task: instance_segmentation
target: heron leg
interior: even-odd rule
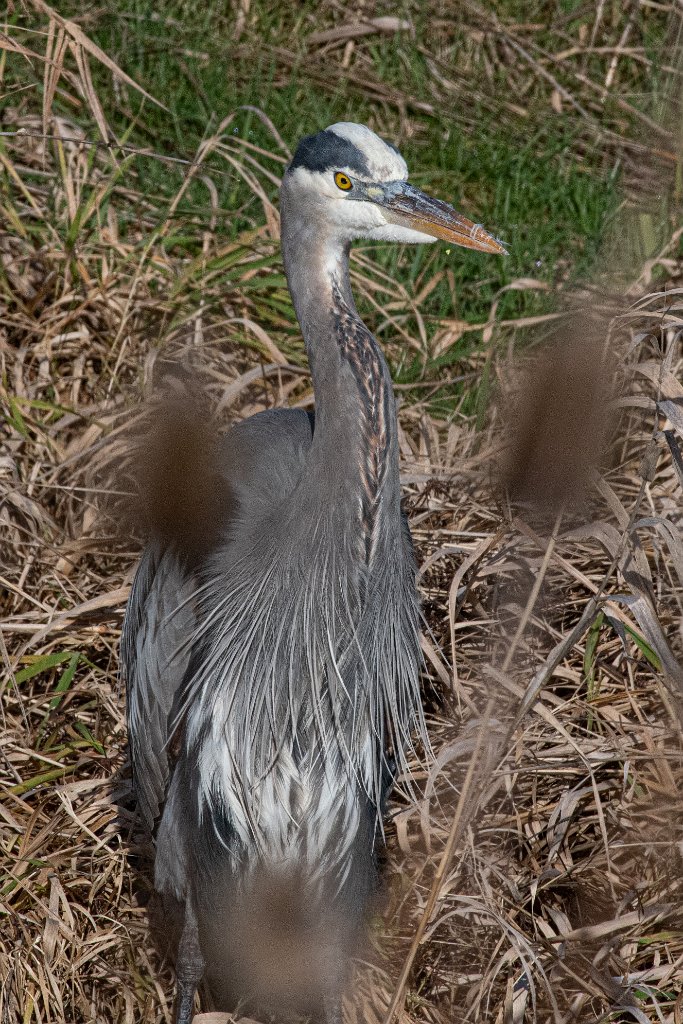
[[[197,919],[190,899],[185,902],[183,927],[177,953],[176,968],[177,994],[175,1024],[191,1024],[194,1013],[194,998],[206,964],[200,950]]]

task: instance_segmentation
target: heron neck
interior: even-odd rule
[[[315,223],[297,222],[291,225],[283,210],[281,243],[285,271],[296,314],[300,324],[313,373],[318,354],[330,354],[337,349],[336,343],[328,345],[331,341],[329,327],[334,322],[339,300],[362,322],[356,309],[350,285],[349,266],[350,245],[329,237],[319,232]]]
[[[397,430],[394,395],[389,371],[379,346],[356,310],[349,279],[349,246],[322,236],[304,226],[290,232],[283,220],[282,246],[286,274],[311,366],[315,396],[315,432],[308,463],[307,478],[323,492],[336,485],[339,503],[355,516],[359,507],[367,543],[375,535],[380,514],[397,518],[400,504]]]

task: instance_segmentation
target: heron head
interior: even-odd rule
[[[490,253],[506,253],[504,246],[480,226],[461,215],[447,203],[429,196],[409,183],[406,162],[396,148],[379,137],[366,126],[349,122],[342,122],[301,140],[284,176],[281,189],[283,204],[296,211],[299,218],[309,220],[316,230],[329,232],[345,243],[361,238],[413,243],[424,243],[442,239],[457,245]]]

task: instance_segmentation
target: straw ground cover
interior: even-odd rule
[[[360,969],[350,1020],[481,1021],[679,1021],[683,1010],[683,917],[681,913],[681,659],[683,423],[679,234],[645,199],[654,183],[667,195],[666,170],[677,143],[665,130],[644,142],[642,94],[660,69],[647,62],[653,5],[635,5],[622,17],[599,3],[552,24],[575,57],[544,59],[533,29],[474,7],[458,22],[446,7],[431,8],[441,60],[455,77],[460,32],[469,40],[477,100],[486,111],[501,89],[486,86],[487,74],[507,75],[541,134],[555,102],[569,118],[574,158],[619,154],[631,210],[619,215],[617,241],[633,236],[638,271],[615,262],[616,242],[605,249],[609,270],[630,282],[615,310],[596,274],[580,300],[601,340],[597,362],[586,364],[569,316],[569,360],[551,364],[561,384],[546,407],[538,334],[558,321],[532,298],[565,280],[519,270],[476,291],[478,279],[505,271],[480,261],[456,282],[442,258],[360,252],[353,264],[355,290],[398,375],[405,498],[417,546],[425,614],[425,696],[435,756],[434,766],[418,772],[424,794],[417,806],[396,797],[388,836],[386,908],[373,927],[374,963]],[[3,29],[3,124],[25,129],[0,148],[0,349],[4,421],[0,454],[3,700],[1,841],[0,1020],[13,1022],[170,1021],[172,976],[149,936],[150,850],[131,804],[117,651],[122,614],[137,548],[98,507],[99,497],[128,487],[118,461],[127,425],[169,356],[189,367],[225,424],[273,404],[311,404],[311,388],[277,253],[276,179],[296,133],[282,113],[275,122],[251,115],[259,139],[232,132],[242,114],[207,136],[192,172],[165,164],[149,187],[150,158],[78,144],[130,110],[140,93],[118,77],[111,106],[96,69],[106,54],[41,4],[31,33]],[[326,79],[351,83],[355,59],[381,76],[375,36],[339,37],[355,12],[323,6],[324,25],[338,37],[314,44],[310,79],[325,97]],[[394,103],[367,81],[362,95],[344,99],[351,116],[392,117],[420,165],[423,111]],[[580,406],[592,376],[610,377],[609,442],[601,456],[595,404]],[[542,484],[569,448],[584,454],[563,464],[573,485],[587,487],[583,504]],[[493,470],[510,451],[510,408],[522,423],[503,489]],[[429,303],[438,288],[461,289],[457,316]],[[420,100],[440,109],[449,91],[434,74]],[[587,441],[570,414],[578,406],[593,433]],[[168,153],[184,137],[160,139],[157,126],[152,141]],[[243,3],[244,37],[260,27]],[[286,85],[292,67],[283,56],[276,85]],[[599,102],[577,73],[607,89]],[[660,257],[652,250],[660,223],[667,227]],[[470,128],[467,108],[455,117],[465,136]],[[507,236],[503,206],[494,227]]]

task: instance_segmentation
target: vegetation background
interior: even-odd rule
[[[454,204],[509,243],[507,260],[439,247],[359,247],[352,264],[360,308],[387,351],[399,395],[405,496],[418,551],[425,615],[425,699],[436,756],[417,805],[397,795],[388,837],[386,910],[373,926],[374,962],[359,967],[349,1021],[682,1021],[683,1013],[681,673],[683,425],[681,259],[681,3],[652,0],[411,0],[389,3],[144,0],[50,6],[42,0],[12,0],[0,25],[0,584],[3,735],[0,760],[0,1019],[3,1024],[171,1021],[172,973],[149,936],[150,850],[131,804],[117,647],[138,541],[122,533],[110,501],[129,486],[121,453],[141,398],[168,370],[200,381],[222,423],[273,405],[312,403],[310,381],[278,254],[277,180],[298,138],[338,120],[362,121],[400,145],[417,183]]]

